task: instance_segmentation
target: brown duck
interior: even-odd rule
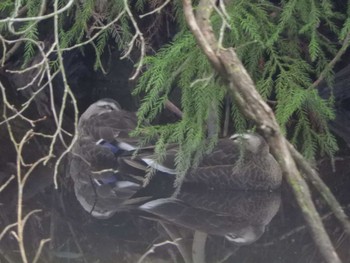
[[[80,117],[78,130],[79,134],[78,140],[73,149],[73,156],[70,168],[70,174],[74,181],[79,184],[91,183],[91,179],[97,185],[98,190],[104,191],[104,196],[112,188],[112,194],[120,189],[114,187],[116,182],[130,181],[142,185],[142,178],[135,179],[135,174],[144,176],[146,170],[150,167],[173,176],[177,173],[175,167],[175,158],[178,150],[176,145],[168,148],[165,160],[161,163],[157,163],[151,146],[141,150],[139,155],[135,158],[131,156],[137,148],[137,138],[130,138],[129,132],[136,128],[137,120],[135,114],[121,109],[118,103],[110,99],[103,99],[91,105]],[[219,139],[217,144],[211,153],[205,156],[197,167],[189,170],[185,177],[183,182],[219,189],[260,190],[273,190],[280,186],[282,178],[281,170],[277,162],[269,152],[269,147],[265,140],[259,135],[254,133],[235,134],[229,138]],[[97,173],[95,172],[108,169],[109,171]],[[139,189],[133,185],[132,191]]]
[[[269,151],[269,147],[265,140],[260,135],[253,133],[247,133],[243,134],[236,134],[228,138],[220,139],[211,153],[205,156],[196,168],[190,169],[184,178],[184,182],[194,184],[208,186],[206,187],[217,189],[257,190],[272,190],[276,189],[281,185],[282,177],[282,173],[279,165]],[[123,161],[127,163],[130,167],[140,168],[143,162],[145,168],[148,166],[164,173],[172,174],[176,174],[175,163],[175,157],[178,151],[176,146],[168,149],[165,159],[162,163],[157,163],[154,155],[150,154],[141,154],[135,159],[124,157]]]

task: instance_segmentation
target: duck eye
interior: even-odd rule
[[[106,105],[105,108],[109,110],[115,110],[113,109],[115,108],[110,105]]]
[[[105,105],[100,105],[100,107],[104,110],[112,111],[115,110],[115,107],[111,106],[113,105],[107,104],[103,104]]]

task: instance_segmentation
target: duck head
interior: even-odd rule
[[[254,154],[258,154],[267,153],[269,152],[269,147],[267,143],[262,136],[259,135],[255,133],[246,133],[242,134],[235,134],[230,137],[230,138],[233,142],[243,146],[244,149]]]
[[[113,111],[119,111],[122,109],[121,108],[120,104],[116,101],[112,99],[106,98],[105,98],[96,102],[89,106],[89,107],[81,116],[79,120],[79,124],[80,123],[92,117],[92,116],[101,115],[101,114]]]

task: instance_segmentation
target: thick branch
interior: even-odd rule
[[[244,115],[254,121],[272,149],[272,153],[280,165],[284,175],[287,181],[292,188],[298,203],[308,224],[314,239],[325,259],[329,262],[340,262],[340,261],[324,228],[321,220],[312,201],[310,192],[306,183],[299,172],[288,148],[288,143],[281,133],[274,115],[270,107],[265,103],[260,95],[256,90],[253,82],[243,65],[232,48],[226,50],[218,49],[218,44],[210,23],[210,18],[214,3],[210,0],[201,0],[197,8],[197,18],[194,17],[191,0],[183,0],[184,11],[187,22],[198,43],[214,67],[228,84],[229,89],[232,93],[236,103]]]
[[[219,60],[216,55],[215,52],[209,44],[207,39],[204,35],[197,22],[194,16],[191,0],[184,0],[183,3],[184,9],[184,13],[188,24],[199,45],[214,67],[217,71],[220,71],[222,67]],[[209,8],[209,6],[206,7]]]

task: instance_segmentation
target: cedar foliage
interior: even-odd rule
[[[332,69],[327,68],[330,61],[335,55],[349,30],[349,11],[342,13],[335,11],[333,1],[304,1],[300,0],[282,1],[277,5],[270,1],[256,1],[236,0],[228,2],[226,7],[229,18],[230,30],[226,30],[222,46],[234,46],[239,56],[256,83],[257,88],[265,99],[274,101],[276,117],[283,131],[308,159],[314,158],[317,153],[333,155],[337,149],[337,144],[327,125],[328,121],[334,118],[332,98],[328,100],[321,99],[316,90],[310,87],[322,71],[327,70],[326,79],[330,84],[332,80]],[[165,142],[180,141],[182,148],[179,157],[179,163],[184,164],[188,158],[195,156],[194,161],[198,160],[198,149],[205,150],[206,131],[205,126],[211,103],[216,106],[215,112],[220,119],[221,104],[225,95],[219,81],[212,77],[208,80],[212,70],[184,24],[181,12],[177,12],[179,24],[179,32],[174,38],[172,43],[162,48],[155,55],[147,58],[147,71],[142,75],[135,93],[144,92],[146,95],[138,112],[140,127],[143,122],[152,120],[156,114],[160,112],[169,92],[170,87],[174,85],[182,90],[182,108],[185,117],[177,123],[163,127],[140,128],[140,132],[150,131],[151,136],[158,135],[164,146]],[[233,104],[231,116],[237,132],[252,128]],[[222,18],[218,14],[212,18],[214,32],[220,32]],[[180,170],[187,168],[186,164],[180,166]],[[177,1],[173,9],[180,8]]]
[[[332,80],[332,70],[328,65],[339,49],[350,29],[350,3],[346,11],[337,11],[332,0],[290,0],[272,1],[232,0],[226,1],[227,21],[230,27],[225,29],[222,43],[223,47],[233,46],[254,80],[259,91],[266,100],[272,101],[278,122],[287,136],[302,152],[309,159],[314,158],[317,152],[333,155],[337,149],[336,141],[326,123],[334,117],[332,98],[328,100],[321,99],[312,85],[322,71],[326,71],[326,78],[329,84]],[[177,33],[169,44],[165,45],[145,59],[145,69],[133,94],[144,95],[138,114],[139,126],[134,135],[143,135],[146,142],[156,138],[158,142],[156,150],[160,157],[164,156],[167,144],[175,142],[180,144],[180,150],[176,160],[181,175],[192,163],[197,164],[202,155],[214,146],[220,131],[223,101],[226,94],[225,85],[213,74],[213,70],[189,31],[184,20],[181,0],[174,0],[161,12],[167,12],[177,22]],[[105,24],[113,20],[123,9],[123,0],[109,1],[85,0],[87,1],[75,1],[74,6],[66,13],[60,15],[60,36],[62,49],[84,41],[95,32],[91,27],[98,24],[92,14],[98,12],[100,21]],[[100,57],[112,38],[120,50],[126,48],[134,33],[129,18],[123,15],[116,26],[112,26],[104,30],[93,43],[96,54],[95,69],[102,68]],[[176,123],[160,126],[144,126],[143,123],[150,123],[163,109],[170,92],[174,87],[181,89],[181,108],[184,117]],[[254,129],[233,104],[232,109],[232,119],[236,132]],[[137,0],[131,6],[135,15],[161,5],[164,1]],[[37,22],[23,24],[24,36],[34,40],[38,39],[38,31]],[[22,3],[28,7],[27,15],[35,15],[41,0],[27,0]],[[222,18],[217,14],[212,17],[214,31],[219,34],[222,24]],[[29,41],[24,48],[25,62],[29,61],[35,51]],[[0,11],[11,12],[13,5],[12,1],[6,0],[0,3]],[[214,131],[208,136],[207,128],[209,116],[217,119]],[[8,34],[6,26],[1,25],[1,33]],[[59,6],[63,6],[68,0],[59,0]]]

